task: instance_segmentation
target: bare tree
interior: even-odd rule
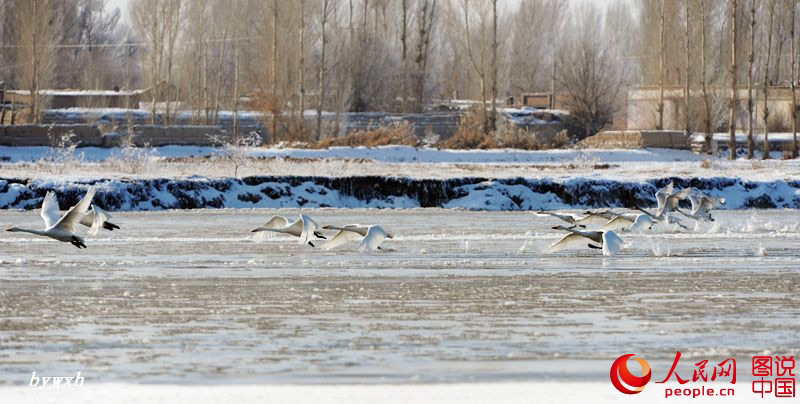
[[[754,117],[753,75],[755,52],[755,39],[756,17],[756,1],[751,1],[750,16],[750,49],[748,63],[748,100],[747,104],[748,114],[747,152],[747,158],[752,160],[754,152],[754,139],[753,135]]]
[[[271,135],[273,140],[277,140],[278,121],[282,109],[279,104],[278,85],[277,67],[278,53],[278,19],[279,15],[278,0],[273,0],[272,9],[272,35],[271,58],[271,130]]]
[[[496,128],[497,110],[496,101],[498,92],[497,89],[497,79],[498,63],[497,56],[498,50],[497,27],[497,0],[491,0],[492,10],[492,41],[491,46],[492,50],[491,69],[492,81],[491,98],[491,111],[489,123],[489,130],[493,132]]]
[[[775,12],[776,0],[767,0],[768,14],[767,43],[767,50],[764,68],[763,95],[764,101],[763,115],[764,127],[764,137],[762,145],[762,159],[770,159],[770,149],[768,136],[769,134],[769,122],[770,110],[768,100],[769,79],[770,67],[770,63],[772,47],[773,25]]]
[[[56,0],[29,0],[16,3],[16,17],[19,27],[17,47],[17,61],[20,66],[19,76],[20,86],[30,92],[29,118],[32,123],[41,123],[42,114],[48,103],[48,97],[42,91],[51,85],[55,75],[57,47],[62,25],[62,17],[57,11]]]
[[[410,79],[409,77],[408,54],[408,13],[409,15],[408,6],[408,0],[401,0],[401,32],[400,36],[401,48],[402,73],[401,94],[402,99],[401,112],[407,112],[408,88]]]
[[[666,72],[665,66],[666,50],[665,14],[665,8],[666,0],[661,0],[660,18],[659,29],[660,41],[659,64],[659,90],[660,92],[657,110],[658,114],[658,124],[657,129],[662,130],[664,129],[664,100]]]
[[[334,6],[331,0],[322,0],[322,10],[319,18],[319,23],[321,31],[320,60],[318,70],[318,90],[317,94],[318,98],[317,107],[317,128],[316,135],[318,141],[322,136],[322,111],[324,107],[325,92],[326,88],[325,81],[326,66],[325,64],[326,48],[328,44],[327,30],[327,25],[334,11]]]
[[[691,112],[690,91],[691,69],[690,57],[691,55],[690,39],[691,35],[691,30],[690,9],[689,0],[684,0],[685,37],[684,47],[685,55],[685,59],[684,102],[684,109],[685,121],[684,130],[687,135],[691,135]]]
[[[588,8],[583,10],[576,27],[572,28],[576,32],[575,37],[566,38],[567,43],[572,43],[559,61],[560,68],[559,84],[566,94],[565,106],[570,112],[569,118],[572,123],[582,129],[582,137],[593,135],[612,122],[614,113],[619,109],[618,99],[623,90],[624,73],[618,63],[620,53],[610,46],[603,46],[605,39],[603,31],[604,26],[600,11],[595,8]]]
[[[738,0],[731,0],[731,18],[730,22],[732,31],[731,49],[731,64],[730,68],[731,86],[730,111],[729,120],[729,154],[728,158],[735,161],[736,155],[736,135],[735,137],[736,125],[737,93],[737,44],[738,40],[737,29],[737,16]]]
[[[157,93],[163,93],[160,87],[169,87],[172,76],[172,58],[174,54],[174,49],[181,17],[181,0],[142,0],[131,3],[131,18],[137,31],[144,41],[146,49],[144,64],[150,77],[151,113],[151,123],[155,124]],[[161,83],[164,72],[164,57],[167,57],[167,82]],[[166,110],[165,123],[169,123],[169,110]],[[167,93],[166,98],[169,102],[169,94]]]
[[[700,14],[701,36],[701,73],[700,77],[702,94],[705,108],[705,126],[704,141],[706,153],[713,154],[712,147],[713,132],[711,120],[711,101],[707,89],[707,40],[707,9],[705,0],[700,0]]]
[[[418,35],[416,48],[417,52],[415,60],[416,67],[414,85],[414,98],[415,96],[414,109],[415,112],[421,112],[423,108],[423,103],[425,92],[425,80],[428,61],[431,35],[433,28],[437,0],[421,0],[421,4],[418,22]]]
[[[515,93],[535,91],[544,91],[547,87],[553,94],[556,76],[557,54],[561,41],[559,37],[562,31],[560,26],[567,4],[565,0],[528,0],[520,3],[519,8],[512,17],[511,51],[508,55],[509,80],[508,84],[509,90]],[[548,81],[544,72],[549,66],[550,76]]]
[[[300,17],[299,36],[299,63],[298,70],[299,106],[298,104],[300,115],[300,132],[304,134],[305,116],[304,118],[305,100],[305,62],[306,58],[305,39],[306,22],[305,15],[305,0],[300,0],[300,8],[299,13]]]
[[[174,100],[176,107],[179,96],[175,90],[176,87],[173,82],[173,75],[174,71],[173,66],[175,55],[175,48],[177,40],[184,17],[183,0],[162,0],[164,3],[164,29],[166,33],[166,56],[167,60],[166,73],[166,91],[165,98],[166,102],[165,111],[165,125],[169,126],[171,122],[170,104]]]
[[[108,10],[107,0],[78,0],[76,4],[77,12],[77,23],[75,29],[75,38],[68,41],[84,46],[77,48],[72,48],[74,57],[72,65],[77,69],[80,75],[80,85],[84,88],[109,88],[120,83],[114,52],[113,44],[122,41],[120,21],[121,14],[119,9]]]
[[[473,17],[470,12],[474,4],[467,0],[459,0],[463,15],[463,27],[462,44],[470,64],[474,73],[478,78],[480,86],[482,117],[482,129],[484,133],[488,133],[492,131],[487,102],[487,94],[486,87],[487,83],[486,50],[486,25],[485,16],[479,11],[477,22],[479,28],[478,37],[479,58],[475,56],[473,49],[473,41],[471,27],[475,22]]]
[[[795,159],[798,157],[797,126],[797,121],[798,117],[797,110],[796,82],[797,78],[797,53],[796,22],[796,5],[795,0],[788,0],[789,6],[791,9],[790,47],[791,45],[791,68],[790,87],[792,99],[791,109],[792,142],[792,158]]]

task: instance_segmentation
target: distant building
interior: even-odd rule
[[[661,89],[657,86],[647,86],[629,90],[627,98],[627,130],[650,130],[658,127],[658,107]],[[791,92],[789,86],[770,86],[769,91],[770,125],[772,131],[791,128]],[[672,86],[665,87],[664,102],[664,130],[683,130],[685,126],[685,103],[683,87]],[[729,115],[730,89],[720,88],[709,88],[709,95],[712,113],[712,129],[717,130],[728,125]],[[690,92],[691,121],[693,130],[697,131],[705,129],[705,105],[701,90],[692,88]],[[746,129],[748,124],[747,103],[747,88],[739,88],[737,95],[736,127]],[[762,88],[754,89],[754,131],[763,130],[765,126],[763,115],[764,106]]]
[[[519,100],[522,106],[526,106],[543,109],[564,109],[564,102],[566,95],[562,93],[556,93],[555,100],[555,104],[551,104],[553,100],[552,92],[536,92],[534,93],[522,93]]]
[[[138,108],[139,103],[143,96],[149,90],[40,90],[39,94],[48,98],[48,109],[63,109],[80,107],[91,108]],[[3,95],[4,103],[11,103],[23,107],[29,105],[31,101],[31,95],[29,90],[6,90]]]

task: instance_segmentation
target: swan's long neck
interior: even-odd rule
[[[362,236],[366,236],[366,235],[368,231],[368,227],[356,226],[358,227],[351,227],[331,226],[327,226],[328,229],[343,231],[348,231],[356,233]]]
[[[586,237],[586,234],[588,233],[578,230],[574,229],[574,228],[562,226],[561,225],[557,227],[563,230],[576,234]]]
[[[47,236],[47,233],[44,231],[30,229],[20,228],[14,228],[9,230],[9,231],[16,232],[24,232],[38,235],[43,236]]]

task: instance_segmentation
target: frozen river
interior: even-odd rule
[[[114,214],[122,229],[87,240],[88,250],[79,250],[68,244],[3,231],[0,240],[0,385],[26,384],[31,372],[60,375],[81,371],[89,379],[111,382],[204,383],[297,383],[604,379],[611,361],[623,353],[640,353],[652,364],[670,363],[677,349],[687,357],[714,360],[763,353],[798,355],[800,344],[800,211],[716,211],[717,220],[687,231],[663,226],[646,235],[621,234],[628,244],[619,257],[602,257],[596,250],[582,249],[546,254],[542,251],[560,235],[550,228],[558,221],[522,212],[472,212],[432,209],[383,211],[322,209],[305,211],[323,224],[379,223],[396,235],[379,253],[359,254],[354,245],[327,253],[282,237],[254,243],[250,231],[274,213],[297,214],[294,210],[210,210]],[[1,212],[0,225],[41,228],[38,212]]]

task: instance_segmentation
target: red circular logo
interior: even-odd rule
[[[613,362],[610,371],[610,376],[612,383],[616,389],[625,394],[636,394],[642,391],[645,385],[650,381],[651,375],[651,370],[649,365],[644,359],[638,358],[633,359],[638,362],[642,369],[642,377],[635,376],[628,371],[627,363],[628,359],[634,356],[634,354],[627,354],[620,357]]]

